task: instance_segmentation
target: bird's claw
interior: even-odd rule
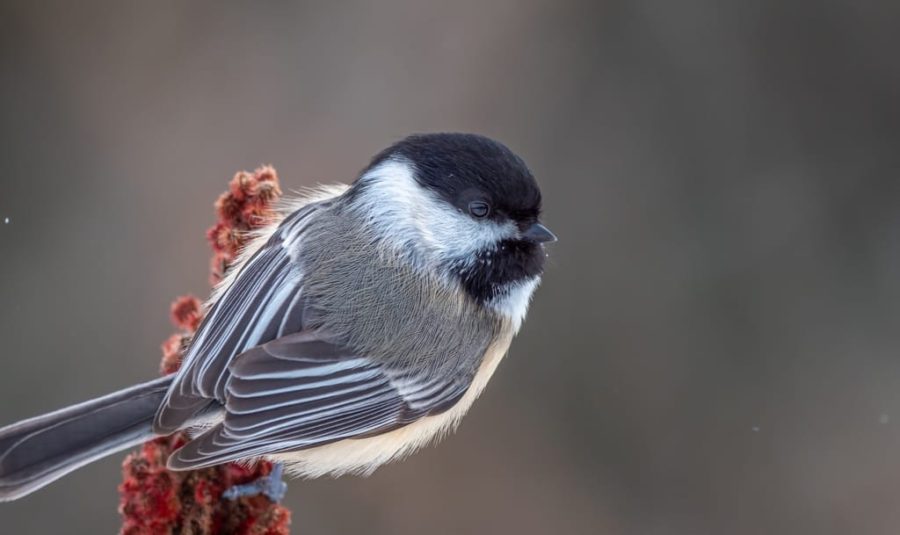
[[[273,503],[279,503],[286,494],[287,486],[286,482],[282,480],[283,466],[279,463],[275,463],[271,472],[269,475],[260,477],[250,483],[239,485],[235,485],[227,489],[223,494],[224,498],[232,500],[248,496],[264,495],[270,499]]]

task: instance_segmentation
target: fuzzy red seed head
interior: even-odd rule
[[[176,372],[180,367],[182,360],[184,351],[189,341],[190,337],[179,333],[177,333],[170,336],[161,346],[163,357],[161,363],[161,374],[166,375]]]
[[[277,188],[279,181],[276,170],[270,165],[262,165],[254,171],[254,176],[258,182],[262,183],[265,182],[273,183]]]
[[[130,454],[123,463],[123,482],[120,486],[120,512],[124,518],[121,533],[129,535],[149,535],[163,533],[288,535],[291,516],[290,511],[262,496],[246,497],[235,500],[222,500],[222,493],[232,485],[246,483],[271,472],[271,464],[265,461],[249,466],[233,463],[191,472],[169,472],[165,466],[169,455],[187,442],[187,438],[182,432],[171,436],[158,438],[144,444],[140,451]],[[281,195],[276,172],[271,166],[263,166],[252,173],[238,172],[229,184],[229,189],[218,198],[215,205],[218,222],[206,233],[214,252],[210,268],[210,282],[217,284],[246,243],[249,232],[268,223],[273,215],[273,204]],[[202,319],[202,308],[199,300],[191,296],[183,296],[174,301],[170,310],[173,323],[184,332],[172,335],[162,345],[161,371],[165,374],[177,371],[190,338]]]
[[[241,226],[241,212],[242,204],[245,199],[237,199],[230,191],[221,194],[215,203],[216,212],[220,222],[231,227],[237,226]]]
[[[215,253],[226,254],[231,260],[236,256],[244,242],[244,238],[242,232],[238,229],[230,224],[225,222],[219,222],[207,231],[207,237]]]
[[[171,318],[174,324],[181,329],[191,332],[195,332],[202,318],[200,301],[196,297],[187,295],[177,298],[172,304],[170,308]]]

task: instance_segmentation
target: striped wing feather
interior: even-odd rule
[[[399,376],[377,363],[320,339],[312,332],[300,332],[256,347],[235,358],[229,367],[231,376],[226,385],[226,415],[223,421],[190,442],[170,459],[169,466],[175,469],[199,468],[237,459],[309,448],[344,439],[371,435],[390,430],[451,406],[465,393],[467,383],[449,378],[437,382]]]

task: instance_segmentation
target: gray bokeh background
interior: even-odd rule
[[[169,302],[180,293],[206,294],[209,251],[203,233],[213,220],[211,203],[235,171],[272,162],[288,188],[352,179],[374,152],[412,131],[471,130],[500,138],[527,159],[544,188],[546,221],[560,237],[526,325],[494,380],[454,437],[372,477],[292,483],[288,497],[296,533],[443,534],[473,533],[644,534],[893,534],[900,530],[900,66],[900,3],[888,1],[473,1],[426,4],[419,2],[108,2],[9,2],[0,6],[0,423],[7,423],[155,376],[161,342],[172,330],[167,318]],[[120,455],[87,468],[24,500],[0,506],[3,533],[108,533],[116,530]]]

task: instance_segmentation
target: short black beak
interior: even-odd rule
[[[540,223],[534,223],[522,233],[522,237],[528,240],[538,243],[554,242],[557,241],[557,237],[546,227]]]

